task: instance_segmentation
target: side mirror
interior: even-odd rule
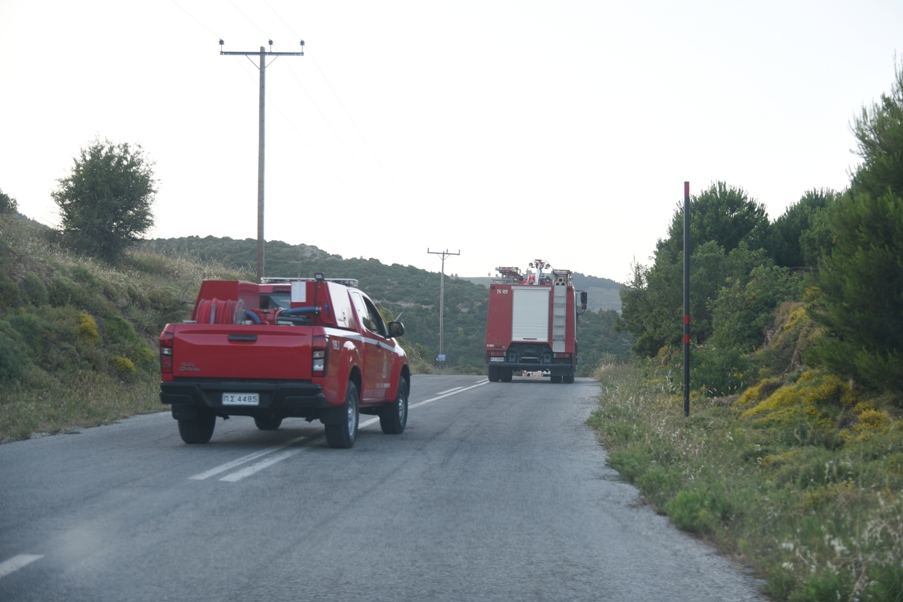
[[[403,324],[400,322],[392,321],[387,324],[388,333],[389,337],[393,338],[402,336],[405,331]]]
[[[581,310],[587,310],[588,293],[585,291],[581,291],[580,294]]]

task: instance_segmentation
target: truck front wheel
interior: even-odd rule
[[[215,427],[216,415],[211,412],[199,413],[197,419],[187,420],[180,419],[177,421],[180,435],[183,441],[188,444],[204,444],[209,442],[212,436]]]
[[[398,390],[395,401],[382,407],[379,413],[380,425],[383,432],[387,434],[400,434],[404,431],[408,414],[408,397],[406,380],[401,379],[398,386]]]
[[[353,382],[348,382],[345,401],[342,407],[345,420],[339,424],[326,424],[325,429],[326,439],[329,447],[347,449],[353,446],[357,435],[359,418],[359,411],[358,407],[359,401],[357,388]]]

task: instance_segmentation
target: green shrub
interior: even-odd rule
[[[117,376],[124,378],[135,376],[136,371],[134,363],[130,359],[117,356],[110,357],[110,362]]]
[[[729,500],[723,495],[712,491],[682,490],[675,497],[665,504],[664,508],[675,525],[690,532],[705,534],[714,532],[723,522],[727,522],[731,518],[732,510]]]
[[[8,277],[4,271],[0,271],[0,310],[4,309],[17,307],[20,303],[19,298],[19,289],[15,282],[14,282]]]
[[[0,382],[16,380],[22,378],[31,364],[28,349],[19,333],[5,321],[0,321]]]
[[[49,294],[47,288],[42,280],[35,273],[28,273],[19,286],[21,296],[26,303],[35,306],[41,306],[49,303]]]

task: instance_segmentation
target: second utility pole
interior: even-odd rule
[[[439,336],[439,356],[437,360],[440,364],[440,366],[444,366],[445,361],[444,346],[444,328],[443,324],[444,318],[444,261],[447,256],[460,255],[460,250],[456,253],[451,253],[447,250],[440,252],[433,252],[428,249],[428,253],[440,255],[442,260],[442,267],[440,281],[440,314],[439,319],[440,323]]]
[[[266,67],[265,56],[303,56],[305,52],[280,52],[266,51],[264,47],[260,47],[259,52],[223,51],[224,40],[220,39],[219,43],[221,47],[220,55],[240,55],[244,56],[259,55],[259,71],[260,75],[259,92],[259,137],[258,160],[258,213],[257,242],[257,281],[261,283],[264,276],[264,175],[265,153],[265,71]],[[303,40],[299,43],[303,49],[304,44]],[[273,42],[269,40],[270,49]]]

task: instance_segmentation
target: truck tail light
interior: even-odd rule
[[[314,376],[325,376],[327,367],[328,353],[328,337],[324,335],[314,335],[313,339],[312,368],[312,372]]]
[[[489,351],[489,356],[498,357],[504,357],[505,353],[502,349],[501,351]]]
[[[572,356],[571,355],[570,353],[555,353],[554,356],[555,358],[564,359],[568,359]]]
[[[160,363],[161,373],[166,374],[172,374],[173,366],[173,350],[174,334],[170,331],[165,331],[160,335],[159,342]]]

